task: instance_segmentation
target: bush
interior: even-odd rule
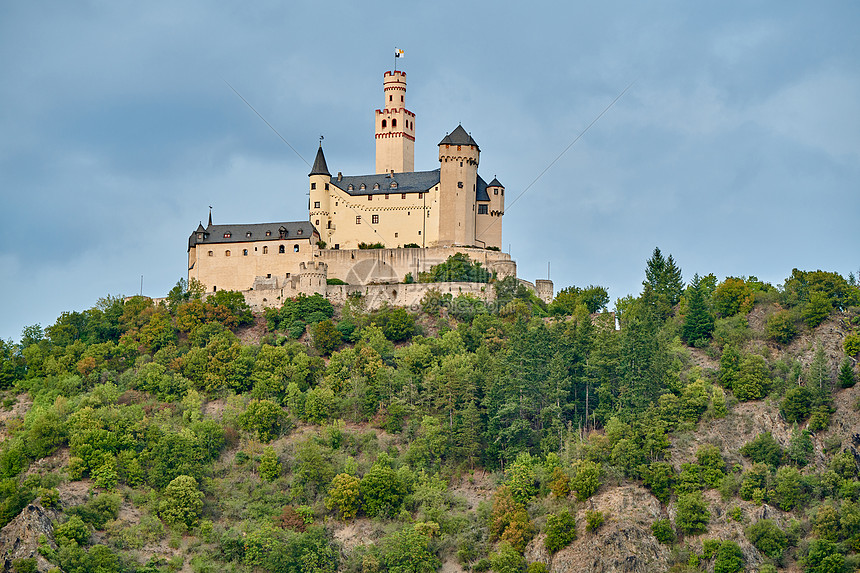
[[[547,550],[551,553],[555,553],[570,544],[576,537],[576,529],[575,518],[566,510],[558,514],[548,516],[547,520],[546,537],[544,544]]]
[[[661,543],[667,545],[674,544],[676,536],[670,520],[668,519],[661,519],[654,522],[651,527],[652,532],[655,538]]]
[[[793,387],[787,391],[781,405],[782,412],[788,423],[799,423],[804,421],[810,414],[813,398],[812,392],[806,387]]]
[[[676,523],[677,527],[682,531],[686,533],[700,533],[707,530],[707,526],[710,520],[710,513],[704,500],[700,492],[694,492],[679,496],[677,504]]]
[[[717,549],[716,558],[714,564],[714,573],[736,573],[743,570],[744,562],[743,554],[739,546],[734,541],[725,541],[720,544],[718,551]]]
[[[248,405],[245,412],[240,415],[239,422],[242,428],[256,433],[260,441],[267,443],[279,436],[285,424],[283,409],[272,401],[263,399],[265,400],[252,400]]]
[[[772,339],[781,344],[785,344],[791,341],[797,333],[792,312],[785,310],[780,310],[769,317],[766,324],[766,334]]]
[[[851,360],[847,358],[842,363],[839,371],[838,378],[841,388],[849,388],[854,386],[857,380]]]
[[[326,507],[331,510],[334,509],[340,514],[341,519],[347,520],[355,517],[359,507],[360,483],[359,478],[344,473],[340,473],[334,478],[329,489],[329,495],[325,502]]]
[[[203,506],[203,500],[204,494],[198,490],[196,481],[192,476],[180,475],[171,481],[165,489],[165,495],[159,506],[159,516],[169,525],[176,525],[192,527],[196,524]]]
[[[745,535],[752,545],[762,553],[775,561],[779,562],[788,543],[786,534],[770,519],[763,519],[751,525],[745,531]]]
[[[740,449],[740,453],[749,458],[754,462],[763,462],[775,467],[781,464],[784,454],[782,449],[769,432],[760,433],[753,441],[747,443]]]
[[[577,500],[584,501],[590,497],[600,488],[600,477],[602,470],[601,464],[590,461],[581,461],[574,469],[574,475],[570,482],[570,487],[576,494]]]
[[[807,428],[812,432],[816,432],[826,430],[830,423],[831,411],[828,406],[820,406],[811,414]]]
[[[312,329],[312,334],[315,348],[323,355],[329,354],[336,349],[342,342],[342,335],[329,318],[314,325]]]
[[[821,292],[812,292],[809,296],[808,300],[803,306],[801,312],[801,316],[805,323],[810,328],[814,328],[823,322],[829,315],[832,309],[830,300],[827,295]]]
[[[602,512],[589,510],[586,513],[586,530],[592,532],[590,531],[595,531],[603,525],[604,521],[604,516]]]
[[[847,335],[843,341],[843,348],[846,354],[850,356],[857,356],[860,352],[860,334],[853,334]]]
[[[733,386],[733,390],[737,398],[742,401],[755,400],[762,398],[767,394],[771,383],[770,374],[767,364],[764,358],[758,355],[750,355],[741,360],[739,367],[738,377]]]
[[[267,447],[262,454],[258,470],[260,476],[263,480],[272,481],[280,477],[282,470],[281,464],[273,448],[271,447]]]

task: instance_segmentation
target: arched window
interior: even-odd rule
[[[297,244],[295,245],[294,246],[294,252],[299,252],[299,245]]]
[[[209,250],[211,251],[208,251],[208,256],[210,256],[210,257],[214,255],[213,251]]]
[[[349,184],[348,187],[348,191],[350,191],[354,190],[354,188],[353,184]]]
[[[243,256],[248,256],[248,249],[243,249]]]
[[[379,183],[374,183],[373,189],[375,190],[379,190],[380,186],[379,188]]]
[[[226,250],[225,255],[226,256],[228,257],[231,256],[231,252],[230,250]]]
[[[387,126],[387,120],[383,119],[382,122],[381,126],[382,128],[386,128]]]
[[[283,254],[285,253],[285,249],[284,245],[280,245],[279,248],[279,254]]]
[[[268,246],[263,246],[263,254],[268,254]]]
[[[361,190],[365,190],[366,188],[366,184],[362,183],[359,188]]]
[[[223,234],[223,238],[231,238],[231,232],[228,231]]]
[[[392,128],[397,127],[397,120],[393,118],[392,121]]]

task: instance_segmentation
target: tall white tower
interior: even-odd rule
[[[405,71],[385,71],[384,78],[384,90],[385,104],[383,109],[377,109],[375,113],[376,163],[376,173],[405,172],[410,172],[414,171],[415,114],[406,109],[405,102],[406,86]]]

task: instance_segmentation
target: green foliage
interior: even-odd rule
[[[846,358],[841,364],[838,376],[838,380],[842,388],[851,388],[856,384],[857,380],[851,360]]]
[[[820,406],[814,410],[811,416],[807,426],[810,431],[815,432],[826,430],[830,423],[831,411],[828,406]]]
[[[840,552],[838,545],[832,541],[820,539],[815,539],[810,543],[807,555],[802,560],[808,573],[842,573],[844,570],[844,557]]]
[[[552,302],[547,309],[552,315],[575,315],[577,306],[584,305],[587,311],[593,314],[605,308],[609,301],[609,297],[607,289],[601,286],[589,285],[588,287],[582,288],[574,286],[567,287],[559,291]]]
[[[575,517],[566,510],[556,514],[552,514],[547,517],[546,536],[544,543],[546,548],[550,553],[554,553],[567,546],[576,538],[576,528]]]
[[[342,342],[342,334],[335,326],[331,320],[327,319],[313,326],[311,330],[315,347],[321,354],[326,355],[338,348]]]
[[[676,538],[674,529],[670,520],[668,519],[659,519],[654,522],[651,527],[652,533],[659,542],[666,545],[670,545],[674,543]]]
[[[377,461],[361,480],[360,485],[362,508],[365,514],[371,517],[382,516],[395,516],[399,511],[407,492],[406,487],[398,475],[387,463]]]
[[[687,290],[687,307],[682,330],[682,339],[690,345],[700,347],[706,345],[714,328],[714,318],[707,303],[705,289],[702,285],[700,277],[695,274]]]
[[[771,382],[770,373],[766,362],[764,358],[758,355],[749,355],[741,360],[737,380],[733,383],[732,388],[735,395],[740,401],[756,400],[764,397],[769,390]]]
[[[744,567],[744,559],[743,554],[739,546],[734,541],[723,541],[720,545],[716,553],[716,557],[714,563],[714,573],[736,573],[742,571]]]
[[[20,558],[12,560],[12,571],[15,573],[37,573],[37,560],[34,558]]]
[[[258,472],[262,479],[268,481],[273,481],[281,476],[282,467],[277,455],[272,447],[266,447],[261,456]]]
[[[482,267],[481,263],[471,261],[467,254],[457,253],[448,257],[446,261],[437,265],[433,266],[429,272],[423,272],[419,274],[419,282],[425,283],[438,282],[474,282],[485,283],[490,281],[491,275],[489,271]]]
[[[496,552],[490,555],[490,565],[494,573],[522,573],[526,571],[526,559],[513,547],[507,543],[501,543],[498,547]]]
[[[371,249],[384,249],[385,245],[380,242],[374,243],[370,243],[360,242],[357,248],[366,250]]]
[[[573,476],[570,481],[570,489],[575,492],[576,496],[579,501],[584,501],[593,495],[600,488],[600,478],[602,471],[602,467],[600,463],[585,460],[578,463],[574,468]]]
[[[72,515],[66,522],[54,528],[54,535],[60,545],[66,545],[73,542],[79,545],[85,545],[88,541],[90,537],[90,530],[86,523],[77,515]]]
[[[523,452],[517,457],[516,461],[509,466],[505,473],[508,486],[515,501],[521,504],[525,504],[533,497],[537,494],[539,485],[537,469],[535,466],[535,462],[527,452]]]
[[[810,415],[813,398],[813,393],[806,387],[800,386],[796,386],[787,391],[781,405],[781,410],[787,422],[791,423],[802,422]]]
[[[598,529],[603,525],[605,517],[603,513],[599,511],[593,510],[587,510],[586,513],[586,530],[590,532],[596,531]]]
[[[814,452],[814,447],[811,438],[811,432],[807,430],[800,430],[796,425],[794,426],[788,449],[786,451],[786,455],[790,461],[800,467],[807,465],[812,459]]]
[[[814,328],[823,322],[829,315],[832,310],[831,302],[825,293],[814,291],[809,294],[808,299],[801,309],[801,316],[807,327]]]
[[[762,553],[777,562],[781,561],[784,552],[788,545],[788,540],[786,534],[771,519],[763,519],[754,523],[745,529],[745,534],[750,543]]]
[[[681,270],[676,264],[671,254],[665,259],[659,248],[655,248],[650,259],[646,263],[646,279],[643,283],[643,300],[655,311],[658,316],[664,317],[668,316],[672,309],[680,300],[683,289],[683,283]]]
[[[242,428],[255,433],[260,441],[267,443],[279,436],[283,430],[285,425],[285,418],[283,410],[276,404],[269,400],[252,400],[239,418],[239,422]]]
[[[433,573],[440,567],[441,562],[430,547],[431,536],[427,528],[421,526],[426,524],[416,523],[393,533],[381,540],[380,554],[382,563],[386,571],[393,573]],[[432,526],[429,530],[433,530]]]
[[[723,317],[731,317],[739,313],[744,314],[748,313],[752,308],[754,301],[754,296],[752,288],[747,284],[744,278],[728,277],[717,286],[712,296],[713,304],[716,311]]]
[[[791,341],[797,333],[794,318],[791,312],[787,310],[780,310],[768,317],[766,324],[766,333],[768,337],[782,344],[785,344]]]
[[[117,494],[104,493],[97,496],[84,504],[72,507],[67,510],[68,514],[80,517],[86,523],[98,530],[103,529],[108,522],[117,518],[122,500],[121,496]]]
[[[700,493],[694,492],[680,495],[677,502],[676,525],[680,530],[686,533],[700,533],[707,530],[707,526],[710,520],[710,513],[705,502]]]
[[[159,514],[162,519],[168,525],[192,527],[197,524],[203,505],[203,493],[198,490],[197,481],[191,476],[181,475],[172,480],[165,489],[163,498],[159,505]]]
[[[304,532],[284,530],[271,526],[266,526],[250,530],[244,540],[244,563],[250,566],[274,573],[305,573],[311,571],[315,573],[336,573],[339,565],[339,553],[322,528],[310,527]]]
[[[342,473],[334,477],[329,490],[329,494],[325,502],[326,507],[331,510],[335,510],[339,514],[341,519],[347,520],[355,517],[358,511],[360,503],[360,485],[361,481],[357,477]]]
[[[644,484],[648,487],[656,498],[664,503],[668,503],[675,481],[675,474],[673,466],[667,462],[661,462],[652,462],[643,473]]]
[[[779,466],[782,462],[784,453],[781,447],[774,439],[770,432],[765,432],[758,435],[753,441],[749,442],[739,449],[740,453],[749,458],[754,462],[761,462],[766,463],[773,467]]]
[[[860,334],[854,333],[852,334],[846,335],[843,341],[843,348],[847,356],[857,356],[860,352]]]
[[[795,468],[786,466],[778,469],[775,476],[773,501],[776,502],[783,511],[789,511],[795,508],[802,500],[804,488],[800,472]]]
[[[304,331],[306,325],[321,322],[326,319],[330,319],[334,314],[334,308],[329,300],[317,293],[311,296],[300,294],[295,298],[285,300],[280,310],[265,313],[269,330],[289,330],[293,338],[298,338]]]
[[[374,313],[371,319],[371,324],[380,328],[387,339],[394,342],[399,342],[408,340],[415,334],[415,317],[411,314],[401,307],[386,307]]]

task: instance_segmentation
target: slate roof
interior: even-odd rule
[[[200,228],[191,234],[189,238],[189,249],[198,244],[217,244],[280,240],[279,228],[284,227],[286,231],[285,239],[311,239],[316,231],[310,221],[302,221],[298,222],[280,222],[249,224],[223,225],[211,225],[205,229],[203,241],[196,238]],[[232,235],[228,238],[223,237],[228,231]],[[266,236],[267,230],[271,235]],[[251,233],[250,238],[247,233]]]
[[[309,173],[309,176],[318,175],[330,175],[326,163],[322,147],[320,145],[313,165],[311,173]]]
[[[476,142],[465,130],[461,124],[456,129],[446,136],[438,145],[473,145],[480,151]]]
[[[499,182],[497,178],[493,177],[495,178],[488,184],[488,187],[500,187],[504,188],[504,186]]]
[[[331,178],[331,183],[351,196],[356,196],[403,193],[415,193],[426,192],[440,182],[440,168],[432,171],[411,172],[388,174],[381,174],[350,176],[344,176],[339,180],[335,177]],[[396,182],[396,188],[391,187],[392,182]],[[373,189],[378,183],[379,189]],[[350,183],[354,188],[349,189]],[[362,183],[366,188],[361,189]]]
[[[476,191],[476,201],[491,201],[487,190],[488,185],[487,184],[480,175],[477,176]]]

